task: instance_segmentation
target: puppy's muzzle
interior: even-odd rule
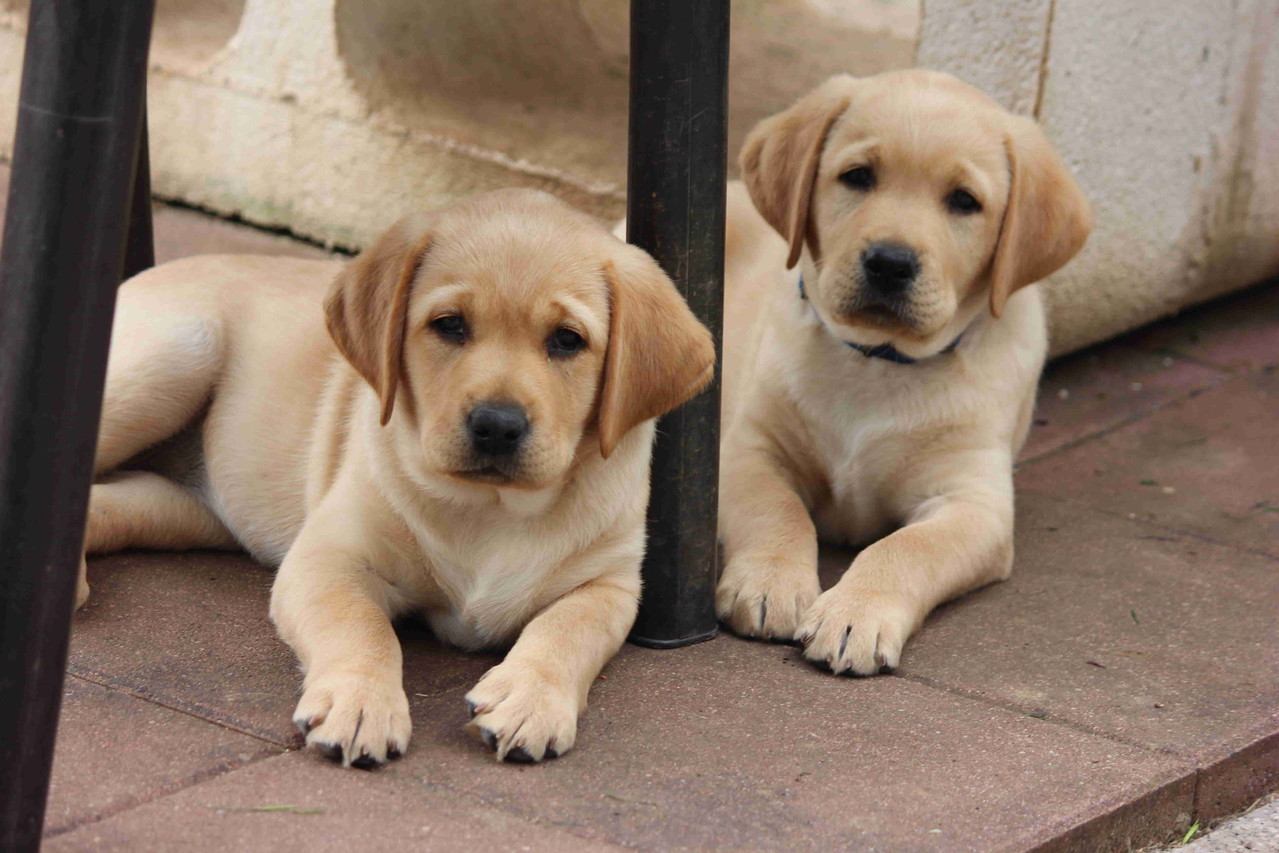
[[[903,296],[914,283],[920,271],[920,264],[916,252],[909,247],[897,243],[872,243],[861,255],[861,264],[864,280],[871,296],[882,300],[891,302]]]
[[[523,408],[516,404],[507,402],[484,402],[475,406],[467,416],[466,425],[473,449],[477,455],[494,460],[508,458],[519,452],[530,430],[529,420]]]

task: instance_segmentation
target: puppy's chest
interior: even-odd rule
[[[553,578],[565,556],[535,530],[509,525],[504,530],[491,532],[467,528],[444,531],[425,529],[416,531],[430,592],[422,602],[426,619],[439,639],[462,648],[477,649],[500,645],[512,639],[528,620],[554,597]]]
[[[812,432],[815,454],[825,475],[823,495],[814,505],[814,517],[824,540],[858,542],[878,534],[891,521],[886,506],[885,485],[894,463],[896,433],[891,422],[866,414],[862,418],[839,412],[839,417],[814,425]]]
[[[869,370],[839,369],[821,371],[804,382],[796,382],[790,390],[796,417],[804,423],[807,443],[817,469],[821,472],[825,486],[814,506],[814,517],[824,540],[858,542],[878,537],[894,524],[892,491],[896,473],[911,459],[913,443],[935,423],[936,405],[930,407],[919,399],[920,389],[900,376],[882,376],[873,364]],[[900,370],[903,366],[886,365]]]

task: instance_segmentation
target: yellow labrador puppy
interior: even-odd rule
[[[634,619],[639,595],[653,419],[695,395],[713,375],[712,339],[650,256],[613,238],[600,224],[541,192],[500,190],[397,225],[349,264],[260,257],[201,256],[164,265],[131,279],[120,291],[86,540],[88,553],[128,548],[244,547],[261,562],[278,566],[270,614],[306,672],[295,720],[312,744],[348,765],[371,767],[403,752],[412,728],[393,617],[420,611],[441,639],[469,650],[515,644],[467,696],[476,733],[502,758],[536,761],[570,749],[591,682],[623,641]]]
[[[1045,317],[1037,289],[1028,287],[1063,266],[1082,246],[1091,227],[1089,206],[1070,174],[1033,121],[1009,114],[978,91],[948,75],[915,70],[864,78],[834,77],[789,109],[760,123],[747,138],[740,159],[745,185],[730,188],[725,333],[725,436],[723,440],[720,526],[727,563],[717,591],[717,613],[736,633],[804,643],[806,657],[839,673],[871,674],[897,666],[904,643],[938,603],[1010,574],[1013,552],[1013,460],[1026,435],[1046,345]],[[821,594],[816,569],[818,539],[865,546],[836,586]]]

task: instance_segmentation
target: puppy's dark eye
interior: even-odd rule
[[[459,315],[445,315],[432,320],[430,325],[441,337],[454,342],[464,342],[466,335],[466,325],[464,319]]]
[[[561,327],[552,334],[548,341],[548,352],[554,356],[565,356],[572,355],[580,351],[586,345],[583,337],[578,333],[568,328]]]
[[[876,183],[874,171],[869,167],[863,166],[851,169],[840,175],[840,181],[850,188],[861,191],[870,191]]]
[[[946,205],[951,212],[960,215],[967,215],[979,212],[983,209],[979,201],[970,193],[962,189],[956,189],[947,196]]]

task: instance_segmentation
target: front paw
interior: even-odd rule
[[[467,695],[466,699],[472,719],[467,727],[497,754],[498,761],[533,762],[560,756],[574,745],[580,705],[574,692],[553,683],[528,663],[507,661],[491,669]]]
[[[900,595],[857,588],[843,588],[838,585],[821,595],[805,615],[797,637],[805,645],[804,655],[811,661],[828,666],[834,674],[850,673],[863,676],[892,671],[898,666],[903,646],[924,618],[916,606]]]
[[[295,710],[293,721],[306,736],[306,742],[345,767],[370,769],[400,756],[407,747],[411,733],[411,721],[407,697],[397,680],[377,679],[350,673],[333,673],[310,680]]]
[[[820,595],[820,588],[815,566],[798,566],[776,559],[736,555],[727,564],[716,593],[716,610],[718,618],[739,635],[781,641],[795,638],[802,616]]]

